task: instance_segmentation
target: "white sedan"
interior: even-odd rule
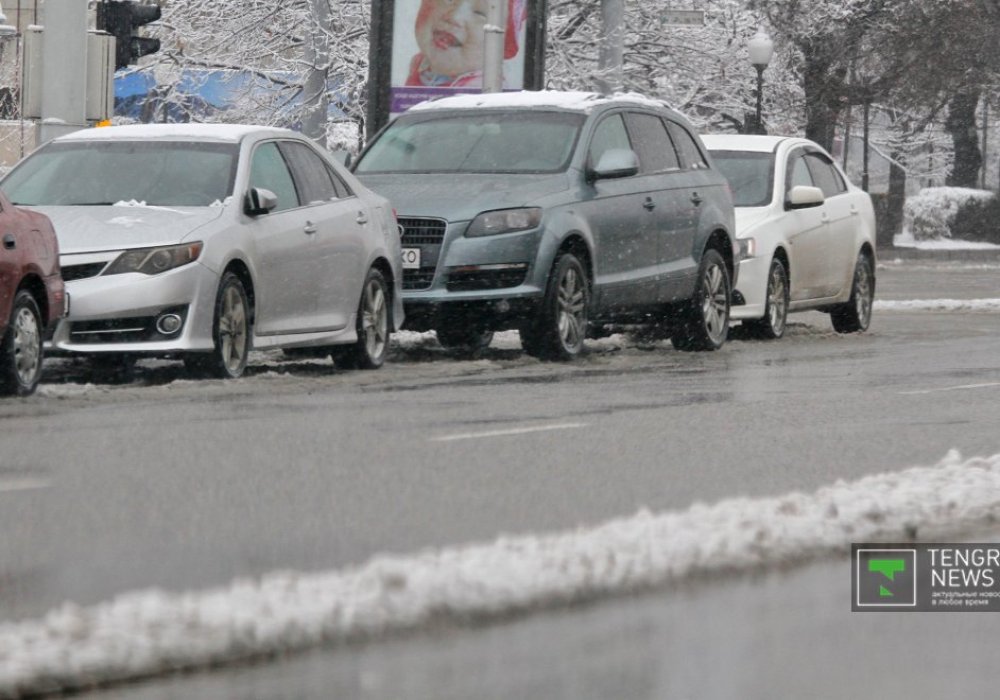
[[[738,285],[735,289],[731,317],[749,327],[760,338],[779,338],[784,332],[789,311],[819,310],[830,313],[834,329],[842,333],[865,331],[869,326],[875,287],[875,216],[870,196],[850,182],[828,153],[811,141],[800,138],[734,135],[707,135],[702,137],[715,162],[730,182],[736,209],[736,232],[741,252]]]
[[[251,349],[280,348],[332,355],[339,365],[376,369],[384,361],[391,331],[402,322],[400,244],[397,225],[388,201],[366,188],[311,141],[289,130],[262,127],[193,124],[123,126],[83,130],[55,139],[29,155],[2,180],[11,201],[48,214],[59,238],[61,269],[71,301],[69,313],[56,330],[51,345],[56,352],[88,356],[99,367],[127,365],[142,356],[179,357],[194,371],[222,377],[240,377]]]

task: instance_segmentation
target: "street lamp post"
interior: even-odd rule
[[[760,28],[748,44],[749,60],[756,70],[757,76],[756,111],[754,127],[751,133],[760,134],[766,134],[762,119],[762,105],[763,73],[772,58],[774,50],[773,42],[767,33]]]

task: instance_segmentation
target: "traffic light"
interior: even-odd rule
[[[125,68],[139,58],[158,51],[161,45],[158,39],[136,35],[136,31],[139,27],[157,20],[162,16],[159,5],[142,5],[130,0],[101,0],[97,5],[97,29],[107,32],[116,38],[116,70]]]

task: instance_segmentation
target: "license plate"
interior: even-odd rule
[[[402,248],[402,269],[419,269],[421,266],[421,248]]]

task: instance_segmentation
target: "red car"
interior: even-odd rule
[[[14,206],[4,194],[0,191],[0,339],[0,394],[24,396],[34,391],[41,376],[43,341],[47,331],[65,312],[66,300],[63,280],[60,273],[58,243],[50,220],[42,214]]]

